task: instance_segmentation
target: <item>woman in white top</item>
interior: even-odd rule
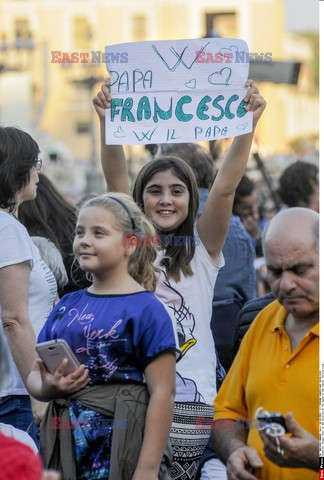
[[[42,162],[38,157],[40,148],[28,133],[12,127],[0,127],[0,296],[0,316],[8,341],[11,353],[9,381],[0,389],[0,422],[9,424],[26,431],[33,424],[33,420],[39,421],[46,404],[33,400],[33,416],[30,399],[24,385],[36,355],[35,349],[36,337],[52,308],[57,292],[56,282],[53,274],[41,258],[38,249],[33,243],[26,229],[17,219],[18,208],[21,203],[35,198]],[[36,442],[37,428],[32,428],[28,431]]]

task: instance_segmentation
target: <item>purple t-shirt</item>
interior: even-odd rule
[[[85,364],[88,369],[91,380],[90,385],[100,384],[108,382],[119,382],[128,381],[143,382],[143,372],[147,365],[158,355],[167,351],[176,351],[176,343],[172,321],[164,305],[152,292],[146,291],[131,294],[113,295],[98,295],[90,293],[85,289],[64,296],[52,311],[38,337],[38,342],[61,338],[66,340],[72,349],[80,363]]]

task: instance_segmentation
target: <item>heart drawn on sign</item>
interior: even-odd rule
[[[117,130],[114,132],[114,136],[117,138],[122,138],[126,136],[121,126],[118,126]]]
[[[187,88],[194,89],[196,88],[196,79],[194,78],[189,81],[185,83],[185,85]]]
[[[223,67],[221,70],[214,72],[208,76],[208,82],[213,85],[227,85],[225,86],[231,85],[230,80],[232,73],[232,69],[229,67]]]
[[[248,124],[247,122],[244,123],[236,126],[237,129],[245,130]]]
[[[235,56],[234,58],[233,52],[236,55],[238,52],[238,48],[236,45],[232,45],[228,48],[224,47],[219,50],[219,53],[225,57],[227,53],[227,57],[229,53],[229,60],[230,58],[233,63],[234,61]]]

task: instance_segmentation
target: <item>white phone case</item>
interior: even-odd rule
[[[80,364],[76,358],[70,347],[64,339],[58,339],[40,343],[36,345],[36,351],[50,373],[54,374],[57,368],[64,358],[68,358],[68,363],[64,371],[65,376],[71,373],[78,368]]]

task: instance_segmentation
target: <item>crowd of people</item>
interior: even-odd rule
[[[315,479],[318,475],[318,365],[319,307],[318,168],[299,160],[280,175],[278,193],[283,207],[262,223],[256,185],[245,174],[255,128],[267,105],[253,81],[246,82],[245,108],[253,114],[253,131],[234,138],[216,173],[210,153],[198,144],[168,144],[155,147],[153,159],[140,170],[131,193],[126,159],[122,145],[105,145],[105,111],[111,107],[111,97],[108,78],[92,101],[101,128],[101,160],[108,193],[92,196],[72,206],[43,173],[38,145],[29,134],[13,127],[0,127],[0,320],[0,450],[0,480],[102,479],[119,480],[270,480]],[[68,358],[62,359],[52,373],[35,351],[36,344],[64,339],[80,364],[67,374]],[[257,418],[261,410],[266,421]]]

